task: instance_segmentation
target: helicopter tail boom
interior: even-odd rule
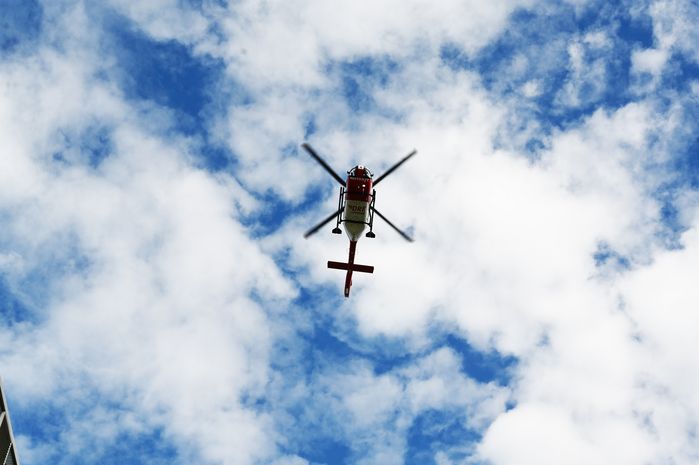
[[[347,271],[345,280],[344,293],[345,297],[349,297],[350,290],[352,283],[352,275],[354,271],[368,273],[373,273],[375,267],[365,265],[355,264],[354,260],[357,242],[351,240],[350,243],[348,262],[342,262],[328,261],[328,268],[344,270]]]

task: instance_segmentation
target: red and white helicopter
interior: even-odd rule
[[[344,296],[349,297],[353,272],[373,273],[374,267],[354,263],[357,242],[368,225],[369,229],[365,237],[374,238],[373,225],[375,213],[410,243],[413,239],[397,227],[375,208],[376,195],[375,186],[410,158],[416,154],[414,150],[374,180],[373,175],[369,169],[361,165],[356,166],[349,171],[346,181],[341,178],[316,152],[309,144],[305,143],[301,146],[341,185],[337,210],[303,235],[307,238],[331,221],[336,218],[336,225],[332,233],[341,235],[340,224],[342,224],[350,241],[348,263],[328,261],[328,268],[346,270]]]

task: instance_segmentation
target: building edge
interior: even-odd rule
[[[20,465],[16,448],[16,444],[12,429],[9,411],[7,405],[6,399],[4,391],[2,378],[0,376],[0,465]]]

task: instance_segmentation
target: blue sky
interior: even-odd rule
[[[0,368],[22,464],[169,463],[309,465],[324,464],[695,464],[699,377],[694,355],[699,251],[699,118],[699,59],[698,6],[692,0],[654,0],[634,2],[503,0],[486,4],[458,0],[355,2],[284,1],[6,1],[0,2]],[[342,298],[343,274],[324,268],[326,261],[345,259],[348,241],[325,228],[306,241],[302,233],[329,213],[337,202],[336,184],[299,146],[309,141],[340,174],[360,162],[379,174],[415,147],[419,154],[379,187],[376,207],[417,239],[409,245],[384,224],[358,246],[358,262],[376,266],[375,274],[355,276],[351,298]]]

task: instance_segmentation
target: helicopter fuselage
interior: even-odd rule
[[[341,220],[345,231],[350,241],[356,241],[360,238],[367,226],[371,224],[371,207],[374,194],[372,191],[372,179],[369,177],[362,177],[348,176],[346,183],[347,186],[344,192],[344,207]]]
[[[373,273],[374,266],[354,264],[357,243],[368,225],[370,229],[368,237],[373,237],[373,209],[375,193],[372,189],[372,176],[369,170],[360,165],[349,171],[345,186],[340,188],[339,206],[337,224],[342,224],[350,242],[349,254],[347,263],[328,261],[328,268],[346,270],[344,294],[348,298],[352,282],[353,271],[369,273]],[[340,234],[341,232],[337,226],[332,232]]]

